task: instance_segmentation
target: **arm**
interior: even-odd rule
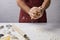
[[[44,0],[44,1],[41,7],[43,8],[41,9],[45,9],[44,10],[48,8],[50,4],[51,0]]]
[[[23,0],[17,0],[17,3],[19,7],[23,9],[26,13],[28,13],[30,9],[25,3]]]

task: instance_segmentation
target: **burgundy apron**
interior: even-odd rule
[[[20,12],[19,21],[19,23],[46,23],[47,21],[46,15],[46,11],[44,11],[44,13],[42,17],[36,20],[31,20],[30,16],[23,10],[21,8]],[[24,1],[28,7],[29,6],[31,8],[35,6],[36,7],[37,7],[41,6],[44,1],[45,0],[24,0]]]

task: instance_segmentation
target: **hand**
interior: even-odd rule
[[[32,7],[29,12],[29,14],[32,20],[33,16],[35,16],[36,15],[37,7]]]
[[[41,17],[42,17],[42,13],[43,15],[42,10],[40,7],[33,7],[33,9],[32,7],[29,13],[29,14],[32,20],[33,19],[37,19]]]
[[[32,7],[29,13],[29,14],[31,18],[32,19],[36,19],[39,15],[40,17],[40,9],[37,7]]]

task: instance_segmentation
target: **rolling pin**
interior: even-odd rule
[[[25,38],[26,40],[30,40],[28,36],[27,37],[27,33],[26,35],[22,30],[19,29],[21,28],[16,27],[18,26],[12,25],[12,28]]]

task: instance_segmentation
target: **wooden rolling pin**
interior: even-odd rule
[[[30,40],[28,36],[27,37],[27,33],[26,35],[22,30],[19,29],[21,28],[16,27],[18,26],[12,25],[12,28],[25,38],[26,40]]]

